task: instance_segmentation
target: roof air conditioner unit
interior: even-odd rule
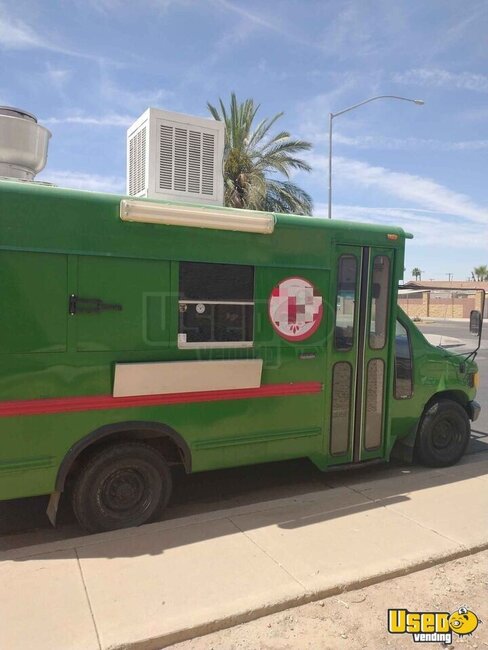
[[[225,139],[225,126],[223,122],[155,109],[150,107],[127,130],[127,194],[131,196],[184,201],[188,202],[223,205],[224,192],[222,167]]]

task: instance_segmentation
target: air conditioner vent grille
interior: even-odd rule
[[[160,148],[159,152],[160,164],[160,188],[163,189],[171,190],[173,186],[173,128],[166,125],[160,125]]]
[[[214,176],[215,136],[209,133],[161,124],[160,129],[159,158],[160,165],[159,186],[161,190],[171,190],[212,196],[214,192]]]
[[[203,133],[203,145],[202,168],[202,194],[212,195],[214,191],[214,148],[215,136],[211,134]]]
[[[187,129],[177,128],[175,130],[175,139],[174,162],[175,167],[174,172],[174,190],[185,192],[187,189],[187,161],[188,139],[188,133]]]
[[[146,186],[146,127],[144,126],[132,136],[129,141],[129,195],[136,195],[144,191]]]
[[[188,158],[189,162],[188,179],[188,191],[199,194],[201,191],[201,160],[202,152],[201,133],[194,131],[189,131],[189,153]]]

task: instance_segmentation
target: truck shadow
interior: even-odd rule
[[[188,477],[176,474],[174,496],[163,520],[143,527],[88,536],[77,525],[67,503],[63,505],[58,530],[51,529],[45,521],[42,528],[21,531],[21,543],[13,536],[10,544],[8,534],[0,542],[0,560],[24,561],[32,557],[51,559],[66,557],[67,550],[77,548],[84,557],[134,557],[160,554],[170,549],[244,531],[249,531],[268,526],[277,526],[285,531],[409,502],[411,493],[480,477],[488,477],[488,445],[474,438],[472,452],[481,444],[483,451],[465,456],[459,464],[450,468],[432,469],[395,463],[346,471],[319,472],[308,460],[298,460],[198,474]],[[46,499],[24,500],[0,504],[0,535],[5,535],[9,517],[15,519],[14,509],[26,504],[39,521],[43,515]]]

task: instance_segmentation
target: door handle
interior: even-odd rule
[[[84,313],[88,314],[97,313],[101,313],[105,311],[122,311],[123,309],[122,305],[118,304],[111,304],[103,302],[101,299],[95,298],[81,298],[74,294],[71,294],[69,300],[69,314],[74,315]]]

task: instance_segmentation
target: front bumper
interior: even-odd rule
[[[481,407],[479,403],[474,400],[467,403],[467,411],[469,419],[473,422],[474,422],[478,419],[481,409]]]

